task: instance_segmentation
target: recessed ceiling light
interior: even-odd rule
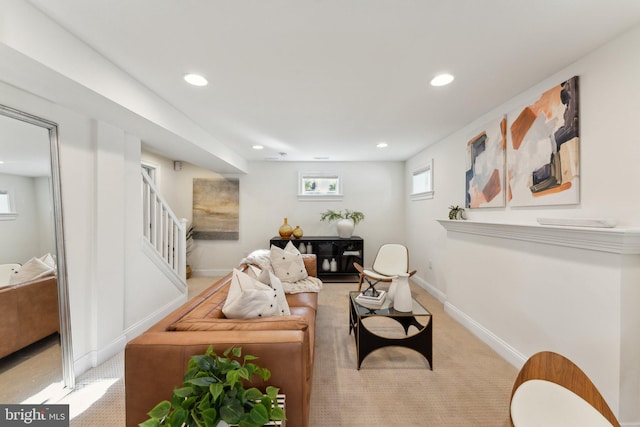
[[[314,156],[313,159],[316,160],[329,160],[329,157],[327,156]]]
[[[264,149],[264,146],[260,145],[254,145],[251,147],[255,150],[260,150]]]
[[[444,73],[436,76],[431,80],[430,84],[433,86],[444,86],[450,83],[454,80],[454,76],[450,74]]]
[[[376,145],[377,148],[384,148],[388,147],[388,144],[385,142],[381,142]]]
[[[187,74],[184,76],[184,80],[190,84],[194,85],[195,86],[205,86],[209,83],[208,82],[206,78],[200,75],[196,74]]]
[[[4,161],[0,160],[0,164],[4,164]]]

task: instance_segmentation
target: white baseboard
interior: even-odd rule
[[[444,304],[447,299],[446,295],[441,291],[428,282],[418,276],[414,275],[411,279],[413,281],[430,294],[440,302]]]
[[[414,275],[411,279],[444,305],[445,312],[491,348],[503,358],[516,367],[520,369],[526,360],[526,357],[472,318],[447,301],[447,295],[440,290],[423,279]]]
[[[461,324],[477,337],[491,348],[502,357],[514,366],[519,369],[523,366],[527,359],[525,356],[500,338],[470,317],[449,302],[445,302],[444,305],[445,312]]]
[[[186,302],[186,294],[175,299],[154,312],[145,318],[128,328],[118,337],[108,344],[104,346],[98,351],[92,351],[75,360],[74,361],[74,374],[76,378],[88,370],[98,366],[116,355],[121,351],[123,351],[128,341],[140,335],[163,318]]]
[[[100,365],[119,353],[125,348],[127,342],[126,338],[123,334],[107,345],[103,347],[98,351],[92,351],[84,355],[78,359],[74,360],[74,376],[77,378],[85,372]]]
[[[152,326],[161,320],[173,311],[187,302],[187,295],[185,294],[174,299],[149,315],[126,329],[124,335],[127,342],[140,335]]]

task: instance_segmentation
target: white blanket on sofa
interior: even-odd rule
[[[294,282],[281,282],[286,293],[319,292],[322,288],[323,284],[320,278],[308,276],[307,278]],[[271,263],[270,256],[270,250],[266,249],[260,249],[254,251],[241,260],[241,264],[253,265],[256,266],[262,270],[266,269],[271,272],[274,273]]]

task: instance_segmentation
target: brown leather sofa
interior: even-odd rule
[[[0,313],[2,313],[2,320],[0,324],[0,357],[4,357],[59,331],[59,318],[57,280],[55,276],[51,276],[18,284],[3,286],[0,290]]]
[[[148,419],[147,412],[162,400],[169,400],[174,388],[182,385],[183,377],[189,360],[192,355],[204,353],[210,344],[218,354],[232,346],[242,347],[243,354],[258,356],[257,364],[270,370],[272,375],[267,383],[280,388],[280,392],[286,395],[287,427],[308,427],[313,366],[317,293],[311,292],[287,294],[287,299],[291,312],[290,316],[243,320],[226,319],[221,310],[226,298],[231,280],[231,273],[163,319],[144,333],[126,344],[125,356],[126,426],[133,427]],[[309,276],[317,276],[315,255],[306,253],[303,257]],[[253,383],[262,390],[267,384]]]

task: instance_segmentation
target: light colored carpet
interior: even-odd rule
[[[398,347],[390,347],[376,350],[363,361],[360,371],[356,370],[356,355],[354,337],[348,334],[348,291],[354,289],[354,284],[326,283],[319,297],[314,374],[310,420],[310,427],[411,426],[478,426],[505,427],[509,425],[508,409],[510,390],[518,371],[506,362],[456,322],[444,313],[442,305],[423,290],[412,285],[414,296],[433,313],[434,329],[433,348],[434,371],[430,370],[426,361],[418,352]],[[102,365],[89,371],[77,379],[77,388],[58,403],[70,403],[71,427],[124,426],[123,351]],[[389,320],[377,323],[377,329],[391,335],[398,333],[398,326]]]
[[[412,285],[413,294],[433,315],[433,372],[423,356],[413,350],[397,347],[378,349],[365,358],[358,372],[354,336],[348,334],[348,292],[354,288],[354,284],[332,284],[326,286],[320,294],[317,318],[316,353],[310,427],[409,426],[487,426],[496,427],[509,426],[509,396],[518,371],[445,313],[441,304],[422,289]],[[377,324],[367,326],[386,336],[395,336],[404,332],[398,323],[389,319],[369,319]]]
[[[58,334],[54,334],[10,355],[0,359],[0,402],[8,404],[28,403],[39,404],[60,393],[62,389],[62,364],[60,340]]]

